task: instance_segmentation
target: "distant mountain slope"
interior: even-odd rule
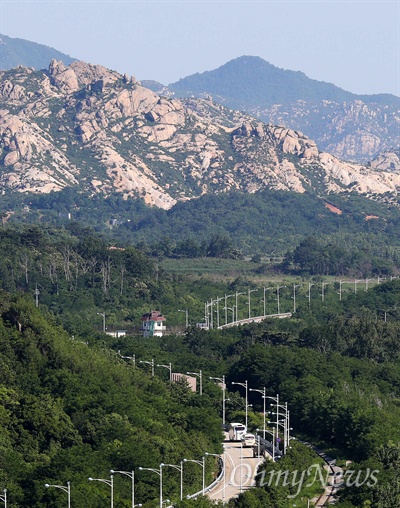
[[[398,147],[400,143],[400,98],[389,94],[371,95],[355,95],[332,84],[310,79],[304,73],[280,69],[258,57],[244,56],[235,59],[214,70],[186,77],[164,88],[151,83],[150,88],[157,92],[174,94],[178,97],[203,97],[209,94],[216,101],[228,107],[249,113],[264,122],[287,127],[296,130],[300,130],[316,141],[320,148],[346,160],[368,161],[383,151]]]
[[[6,35],[0,34],[0,70],[7,70],[21,65],[25,67],[32,67],[38,70],[43,69],[47,69],[52,59],[56,59],[61,61],[66,65],[72,63],[75,59],[58,51],[53,48],[44,45],[18,38],[12,38]]]
[[[108,196],[114,193],[143,198],[146,203],[167,209],[172,207],[176,202],[214,193],[224,193],[230,190],[252,193],[265,188],[323,195],[353,192],[397,203],[397,193],[400,188],[400,162],[396,153],[389,152],[373,166],[345,163],[328,153],[320,152],[315,142],[299,131],[260,122],[246,114],[228,109],[207,99],[178,99],[161,97],[132,79],[98,65],[74,62],[68,68],[54,59],[46,72],[21,67],[0,73],[0,192],[32,192],[45,193],[74,185],[89,195],[96,193]]]
[[[329,100],[340,101],[353,100],[355,96],[332,84],[310,79],[304,73],[281,69],[267,62],[259,57],[243,56],[228,62],[217,69],[188,76],[168,86],[173,89],[186,95],[208,93],[229,100],[229,106],[235,109],[269,107],[278,104],[286,105],[299,100],[314,101]]]

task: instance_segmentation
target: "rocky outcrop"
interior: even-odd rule
[[[395,196],[400,186],[399,153],[387,151],[368,165],[344,162],[326,152],[320,153],[317,143],[298,130],[260,122],[245,114],[225,108],[209,99],[177,99],[162,97],[144,87],[134,79],[97,66],[76,62],[67,67],[53,60],[47,72],[19,69],[1,73],[0,104],[0,192],[47,192],[76,184],[89,193],[120,193],[126,197],[139,197],[149,204],[168,209],[177,202],[212,192],[216,193],[236,189],[245,192],[255,192],[266,187],[290,191],[327,193],[356,191],[375,198]]]

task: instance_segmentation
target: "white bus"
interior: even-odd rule
[[[229,428],[229,440],[232,441],[241,441],[242,437],[246,434],[247,430],[245,425],[241,423],[230,423]]]

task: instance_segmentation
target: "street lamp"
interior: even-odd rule
[[[267,290],[271,290],[273,288],[264,287],[263,290],[264,297],[263,300],[263,312],[264,318],[266,315],[266,292]]]
[[[238,322],[239,315],[238,306],[238,296],[246,294],[245,292],[240,292],[242,293],[236,292],[235,295],[235,299],[236,315],[236,322]]]
[[[315,285],[314,283],[310,283],[309,281],[308,286],[308,299],[309,305],[308,305],[310,309],[311,303],[311,287]]]
[[[134,471],[129,472],[127,471],[122,471],[110,470],[110,473],[113,474],[118,473],[129,477],[130,479],[131,477],[132,485],[132,508],[134,508],[135,504],[135,488]],[[135,505],[138,506],[142,506],[140,505]]]
[[[348,282],[344,280],[339,280],[339,299],[341,302],[342,298],[342,284]]]
[[[246,433],[248,430],[248,382],[247,379],[244,383],[238,382],[232,382],[232,385],[239,385],[245,388],[245,421]]]
[[[225,425],[225,396],[226,386],[225,379],[225,375],[223,375],[222,378],[216,377],[211,377],[208,379],[217,381],[220,383],[221,383],[223,401],[222,404],[222,424]]]
[[[279,405],[279,394],[277,394],[276,397],[269,396],[265,396],[266,400],[267,399],[273,400],[276,404],[271,404],[274,405]],[[276,424],[276,436],[278,439],[279,432],[278,421],[278,417],[277,415]],[[278,412],[278,408],[277,406],[277,410]]]
[[[53,485],[47,484],[43,485],[47,488],[51,488],[49,487],[56,488],[62,490],[67,493],[67,504],[68,508],[70,508],[71,504],[71,497],[70,482],[68,481],[66,486],[58,485]],[[3,499],[0,496],[0,501],[1,499],[5,502],[5,508],[7,507],[6,499]],[[6,490],[4,490],[5,496],[6,494]]]
[[[231,307],[224,307],[224,310],[230,310],[232,313],[232,319],[231,323],[233,323],[235,320],[235,306]],[[226,323],[227,325],[227,322]]]
[[[163,367],[169,370],[169,380],[172,381],[172,364],[170,363],[166,365],[161,364],[157,364],[157,367]]]
[[[142,361],[144,360],[139,361],[139,363],[146,364],[150,365],[151,367],[152,377],[154,377],[154,359],[150,360],[152,361]]]
[[[227,310],[232,310],[232,309],[227,307],[227,298],[234,296],[233,294],[229,295],[226,295],[225,293],[225,304],[224,308],[225,312],[225,324],[227,324]],[[231,320],[234,321],[234,320],[235,319]]]
[[[302,286],[300,285],[293,284],[293,312],[296,313],[296,288],[298,288]]]
[[[357,291],[357,283],[359,282],[363,282],[363,279],[358,279],[360,280],[355,279],[354,282],[354,292],[356,295]]]
[[[97,312],[97,315],[101,315],[103,318],[103,333],[107,332],[106,331],[105,315],[105,313],[103,313]]]
[[[265,386],[262,390],[260,389],[248,389],[251,391],[261,393],[263,400],[263,428],[264,434],[263,436],[265,440],[266,421],[266,390]]]
[[[322,302],[324,302],[324,288],[325,286],[331,284],[328,282],[322,282],[322,292],[321,294],[322,298]]]
[[[219,311],[219,302],[224,299],[221,297],[217,297],[217,299],[215,301],[217,305],[216,304],[217,312],[217,329],[218,329],[220,325],[219,322],[220,324]]]
[[[159,503],[160,508],[162,508],[163,507],[162,492],[163,485],[162,480],[162,470],[163,464],[160,464],[159,469],[159,470],[151,468],[147,468],[139,467],[138,469],[142,471],[150,471],[156,473],[160,478],[160,505]]]
[[[7,508],[7,489],[5,489],[3,490],[3,494],[4,495],[0,496],[0,501],[3,501],[4,503],[4,508]],[[69,504],[68,507],[69,508]]]
[[[277,294],[277,304],[278,316],[280,313],[280,297],[279,293],[280,289],[287,287],[285,286],[277,286],[276,290]]]
[[[183,461],[181,461],[179,466],[171,464],[161,464],[163,468],[164,467],[171,467],[177,469],[179,472],[180,470],[180,499],[182,502],[183,496]]]
[[[276,404],[277,408],[277,413],[276,411],[277,419],[277,425],[279,425],[283,426],[284,432],[284,454],[286,454],[286,451],[289,445],[290,439],[290,430],[294,430],[290,427],[290,422],[289,415],[290,413],[287,407],[287,402],[285,402],[285,405],[282,405]],[[285,418],[282,420],[278,420],[279,416],[283,416]],[[279,413],[279,408],[283,409],[284,413]]]
[[[251,317],[251,293],[253,292],[257,292],[258,290],[259,289],[254,289],[252,290],[248,289],[248,314],[249,320]]]
[[[106,485],[110,486],[111,490],[111,508],[113,508],[113,486],[113,475],[110,475],[110,480],[94,478],[89,477],[88,480],[91,481],[98,481],[106,484]]]
[[[118,350],[118,355],[119,353],[120,358],[125,359],[131,360],[134,366],[135,366],[136,360],[135,361],[135,357],[134,353],[132,356],[127,356],[121,355],[120,350]]]
[[[189,325],[188,318],[188,309],[186,308],[185,310],[179,309],[177,310],[180,312],[185,312],[185,325],[187,329]]]
[[[198,373],[196,372],[187,372],[188,375],[193,375],[199,378],[200,383],[199,392],[202,397],[202,371],[201,369]]]
[[[204,496],[205,486],[205,456],[203,456],[201,461],[197,460],[189,459],[183,459],[184,464],[185,463],[190,462],[195,463],[203,467],[202,476],[202,493]]]

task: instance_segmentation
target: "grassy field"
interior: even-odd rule
[[[218,274],[225,275],[229,277],[243,275],[249,275],[256,270],[262,265],[251,261],[214,258],[201,258],[185,259],[165,259],[160,263],[160,267],[166,271],[172,273],[188,273],[204,275],[207,274]]]

